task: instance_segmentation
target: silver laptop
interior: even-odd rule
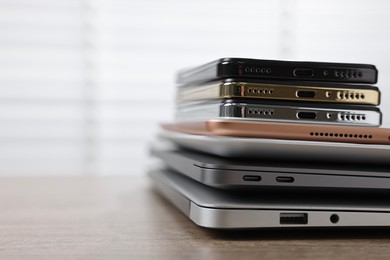
[[[303,189],[301,188],[320,189],[346,189],[377,190],[381,189],[390,191],[390,166],[367,164],[353,164],[321,162],[317,162],[310,160],[286,160],[252,159],[225,158],[172,147],[168,143],[160,142],[156,142],[151,151],[152,155],[164,161],[165,165],[178,172],[206,185],[218,188],[229,189],[245,189],[252,188],[257,190],[270,188],[275,189],[286,188]]]
[[[197,225],[208,228],[221,229],[266,228],[280,228],[293,227],[297,228],[320,227],[359,227],[390,226],[390,204],[384,196],[376,195],[341,195],[336,193],[318,194],[305,193],[297,194],[279,192],[269,193],[241,193],[216,189],[207,186],[169,170],[159,169],[148,172],[155,189],[193,221]]]

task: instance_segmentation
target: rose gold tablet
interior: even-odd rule
[[[262,138],[297,140],[325,141],[334,142],[361,143],[372,144],[379,144],[390,145],[390,128],[375,128],[365,127],[343,126],[308,124],[275,123],[233,120],[226,120],[212,119],[199,122],[191,122],[171,124],[163,124],[162,127],[167,130],[191,134],[206,135],[213,135],[241,137]]]

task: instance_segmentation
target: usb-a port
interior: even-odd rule
[[[308,214],[306,213],[280,213],[280,224],[287,225],[297,225],[302,224],[300,225],[308,224]]]

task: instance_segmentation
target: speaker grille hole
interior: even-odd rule
[[[337,78],[360,78],[362,77],[362,73],[355,70],[335,70],[334,72],[334,76]]]
[[[365,95],[362,93],[347,91],[340,91],[336,93],[338,94],[337,95],[338,99],[345,100],[354,99],[361,100],[365,99]]]
[[[366,119],[366,115],[364,114],[357,114],[343,113],[339,113],[338,116],[338,120],[341,121],[365,121]]]
[[[321,136],[332,137],[349,138],[371,139],[374,137],[371,135],[362,135],[342,133],[337,133],[319,132],[310,132],[310,135],[313,136]],[[389,135],[389,139],[390,141],[390,137]]]
[[[248,88],[246,92],[251,96],[259,96],[259,95],[263,96],[267,96],[272,95],[274,94],[274,90],[273,89],[257,88]]]
[[[270,74],[272,72],[271,68],[257,67],[245,67],[245,69],[244,69],[246,73],[259,74]]]
[[[249,108],[251,109],[247,109],[247,116],[254,117],[272,117],[274,114],[274,110],[272,109],[261,109]]]

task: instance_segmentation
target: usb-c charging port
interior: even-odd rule
[[[293,71],[293,75],[296,77],[313,77],[314,75],[314,71],[312,69],[308,69],[298,68]]]
[[[285,183],[293,183],[295,179],[293,177],[285,176],[279,176],[281,177],[276,177],[276,181],[278,182]]]
[[[296,96],[300,98],[314,98],[316,96],[316,92],[315,91],[305,90],[299,90],[296,92]]]
[[[306,213],[280,213],[280,224],[287,225],[301,225],[308,224],[308,214]]]
[[[314,112],[298,112],[297,114],[297,118],[300,119],[315,119],[317,118],[317,114]]]
[[[261,180],[261,176],[255,175],[244,175],[243,178],[244,181],[255,182],[260,182]]]

